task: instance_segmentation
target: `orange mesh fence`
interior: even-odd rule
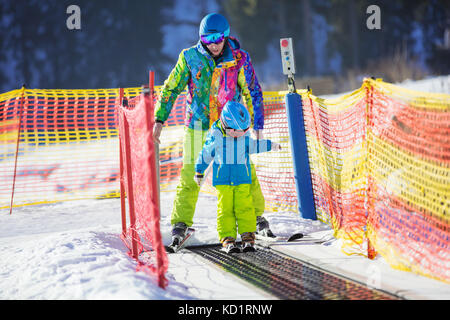
[[[448,282],[450,281],[450,95],[423,93],[400,88],[380,81],[370,81],[368,85],[369,128],[367,137],[368,157],[367,164],[369,181],[368,190],[368,237],[375,248],[395,268],[411,271]]]
[[[309,93],[303,93],[302,98],[306,133],[316,211],[319,220],[329,223],[335,231],[335,236],[343,240],[343,251],[350,254],[353,250],[362,251],[365,241],[366,210],[365,205],[367,182],[365,163],[366,110],[365,91],[361,89],[335,100],[324,100],[313,96]]]
[[[348,254],[359,254],[372,256],[379,252],[392,267],[417,273],[450,283],[450,238],[448,213],[450,209],[450,96],[443,94],[428,94],[408,90],[376,80],[366,79],[360,89],[337,99],[320,99],[309,93],[303,93],[302,97],[317,217],[321,220],[331,224],[337,237],[342,241],[342,251]]]
[[[117,183],[118,174],[117,139],[117,121],[114,110],[117,99],[116,90],[109,89],[101,90],[32,90],[24,89],[22,99],[20,90],[0,95],[1,150],[0,157],[0,198],[2,207],[10,205],[12,183],[15,179],[14,204],[18,205],[84,198],[94,195],[99,196],[110,190],[111,183]]]
[[[127,107],[119,107],[120,148],[121,160],[120,166],[122,213],[122,238],[131,251],[131,255],[139,261],[138,270],[142,270],[157,276],[159,285],[164,288],[167,284],[165,274],[168,268],[168,258],[162,242],[160,227],[160,217],[156,165],[156,152],[152,137],[154,104],[149,93],[143,94],[130,100]],[[126,216],[125,194],[128,201],[128,209],[130,222],[127,226]]]
[[[119,197],[119,165],[118,122],[115,107],[118,103],[120,89],[66,90],[20,89],[0,94],[0,208],[10,208],[12,197],[14,206],[80,199]],[[176,148],[176,141],[173,146],[168,148],[161,153],[163,162],[161,169],[165,174],[162,181],[173,180],[179,175],[180,164],[172,160],[180,156],[181,148]],[[181,127],[184,121],[184,113],[185,93],[177,101],[177,107],[168,120],[166,126]],[[140,94],[141,88],[125,88],[124,93],[125,97],[132,98]]]

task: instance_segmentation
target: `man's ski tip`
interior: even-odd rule
[[[287,242],[295,241],[296,240],[300,239],[304,237],[304,234],[299,232],[300,233],[296,233],[290,236],[287,240]]]

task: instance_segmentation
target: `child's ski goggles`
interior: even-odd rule
[[[236,138],[243,136],[249,129],[250,128],[243,129],[245,130],[230,128],[231,127],[227,127],[222,123],[222,124],[226,134],[231,137]]]
[[[249,127],[245,129],[235,129],[228,126],[220,116],[220,122],[222,127],[226,134],[227,135],[231,137],[236,138],[243,136],[250,128]]]
[[[203,35],[200,37],[202,42],[206,45],[214,44],[218,44],[222,42],[223,41],[225,37],[223,33],[212,33],[214,34]]]

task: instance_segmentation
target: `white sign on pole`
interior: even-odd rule
[[[292,38],[281,38],[280,40],[281,56],[282,62],[283,74],[290,76],[294,75],[295,73],[295,63],[294,58],[293,47]]]

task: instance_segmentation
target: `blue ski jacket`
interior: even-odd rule
[[[226,135],[220,124],[220,120],[217,120],[212,126],[207,135],[203,148],[199,154],[195,166],[196,172],[203,174],[206,170],[210,163],[214,160],[213,164],[213,186],[220,185],[230,185],[251,184],[250,154],[266,152],[271,150],[272,146],[271,140],[262,139],[258,140],[251,139],[249,131],[244,136],[237,138],[230,137]]]

